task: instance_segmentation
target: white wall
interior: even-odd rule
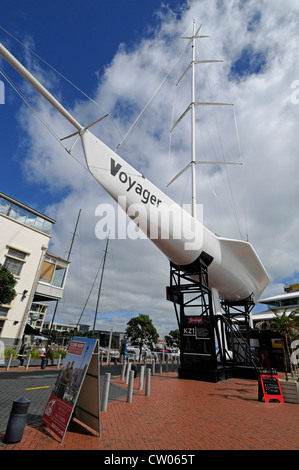
[[[7,317],[0,317],[0,320],[5,320],[4,326],[0,335],[1,340],[8,344],[16,344],[22,337],[27,318],[27,313],[29,310],[33,298],[35,286],[39,272],[41,262],[48,246],[50,240],[50,236],[24,225],[1,214],[0,215],[0,263],[4,264],[8,250],[8,246],[28,253],[19,277],[17,277],[17,283],[15,287],[17,294],[12,303]],[[26,298],[22,300],[23,290],[27,290]]]

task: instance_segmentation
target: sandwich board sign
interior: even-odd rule
[[[284,403],[283,395],[282,392],[278,376],[277,371],[273,369],[271,370],[264,369],[259,371],[259,383],[258,387],[259,387],[258,391],[259,401],[261,401],[264,397],[265,403],[269,403],[271,400],[275,400],[281,402],[279,403]]]
[[[93,338],[88,338],[74,337],[69,345],[68,352],[65,358],[61,369],[46,406],[42,417],[42,421],[46,427],[62,441],[64,438],[71,418],[74,417],[94,430],[100,435],[100,385],[99,362],[98,352],[99,354],[98,340]]]

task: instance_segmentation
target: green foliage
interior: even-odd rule
[[[33,349],[32,351],[28,351],[26,354],[26,358],[28,358],[31,353],[31,359],[34,360],[40,359],[40,350],[38,349]]]
[[[298,335],[299,327],[299,309],[295,309],[287,315],[288,308],[286,308],[282,314],[279,314],[274,311],[275,317],[271,320],[275,330],[279,332],[282,337],[284,361],[286,380],[288,379],[287,372],[288,374],[288,367],[287,363],[289,363],[292,377],[294,376],[294,373],[292,363],[290,359],[290,354],[289,343],[292,337],[296,337]]]
[[[59,359],[59,356],[61,356],[61,359],[64,359],[66,355],[66,351],[62,348],[58,348],[56,349],[49,349],[46,354],[46,357],[51,360]]]
[[[15,349],[9,348],[5,348],[4,352],[4,356],[5,360],[8,360],[10,357],[12,353],[12,359],[16,359],[17,357],[17,353]]]
[[[9,304],[13,300],[16,295],[16,291],[15,291],[14,287],[17,281],[7,268],[6,266],[2,265],[0,265],[0,304]]]
[[[180,333],[179,329],[175,329],[177,330],[171,330],[169,333],[169,335],[165,335],[165,341],[168,347],[176,347],[180,348]]]
[[[154,342],[152,343],[156,343],[159,337],[156,329],[153,325],[151,320],[148,315],[143,314],[139,314],[138,316],[131,319],[129,321],[127,324],[126,333],[129,338],[131,338],[132,343],[140,340],[140,348],[144,344]]]

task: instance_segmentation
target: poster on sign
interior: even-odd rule
[[[284,403],[284,401],[282,392],[278,376],[276,370],[272,369],[271,370],[261,369],[259,372],[258,396],[260,402],[263,398],[266,404],[272,401],[279,401],[280,403]]]
[[[63,441],[67,428],[72,416],[76,417],[85,424],[89,426],[100,434],[100,400],[98,346],[98,339],[74,337],[69,346],[68,351],[44,411],[42,421],[48,429],[54,433],[56,437]]]

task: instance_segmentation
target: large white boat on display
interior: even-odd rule
[[[86,161],[89,171],[99,183],[136,223],[139,227],[174,265],[179,266],[183,269],[196,262],[200,257],[204,258],[208,267],[209,286],[212,290],[214,303],[218,312],[221,299],[232,302],[250,298],[255,305],[269,282],[269,277],[260,259],[252,245],[246,241],[221,237],[214,234],[197,219],[195,213],[190,214],[149,181],[139,172],[106,145],[90,131],[91,124],[86,126],[77,121],[47,89],[2,45],[0,45],[0,54],[47,100],[71,123],[75,130],[74,136],[78,136],[81,140]],[[192,117],[192,125],[194,125],[194,108],[198,105],[217,104],[221,105],[226,103],[199,103],[195,101],[193,80],[192,101],[189,107]],[[187,39],[193,47],[196,39],[203,37],[199,35],[200,27],[196,29],[194,21],[193,34]],[[139,212],[138,217],[130,212],[136,203],[143,208]],[[192,153],[191,169],[194,183],[194,168],[197,163],[195,154]],[[193,51],[191,69],[193,74],[196,61],[194,55],[194,46]],[[167,221],[168,234],[163,233],[163,221]],[[193,198],[191,207],[195,207],[195,202]]]

